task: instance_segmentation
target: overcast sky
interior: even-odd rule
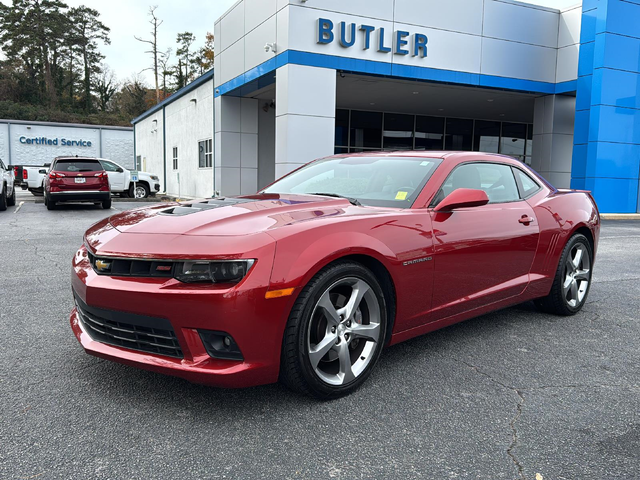
[[[106,57],[105,61],[115,72],[119,80],[128,78],[151,65],[150,56],[144,53],[148,46],[135,40],[134,35],[150,38],[150,28],[147,14],[150,5],[158,5],[157,16],[164,21],[159,30],[159,49],[164,50],[171,47],[175,53],[175,40],[178,33],[190,30],[197,37],[194,46],[198,48],[204,43],[206,32],[213,32],[214,21],[233,5],[236,0],[152,0],[148,2],[143,0],[62,0],[70,6],[86,5],[99,11],[104,24],[110,28],[111,45],[101,46],[101,50]],[[555,8],[564,8],[577,4],[580,0],[527,0],[529,2]],[[153,77],[149,72],[143,72],[144,77],[150,85]],[[11,0],[0,0],[3,4],[10,4]]]

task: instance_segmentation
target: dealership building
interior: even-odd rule
[[[529,164],[558,188],[575,188],[592,190],[602,212],[629,213],[639,211],[640,135],[640,0],[588,0],[564,11],[508,0],[240,0],[215,23],[215,68],[135,120],[135,158],[160,175],[167,193],[195,196],[250,194],[310,160],[332,154],[396,149],[486,151],[514,156]]]
[[[127,168],[133,168],[134,157],[133,152],[133,127],[121,127],[63,123],[18,121],[0,119],[0,157],[6,165],[41,166],[52,161],[57,156],[73,155],[108,158]]]

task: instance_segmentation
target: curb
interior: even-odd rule
[[[640,220],[640,214],[600,214],[601,219],[606,220]]]

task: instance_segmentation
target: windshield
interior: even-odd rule
[[[313,162],[299,170],[279,180],[264,190],[263,193],[291,194],[327,194],[354,199],[364,205],[399,208],[409,208],[415,200],[441,160],[433,158],[405,157],[346,157],[344,158],[331,158]]]
[[[77,160],[58,160],[55,165],[54,170],[62,172],[87,172],[100,171],[104,170],[100,162],[96,160],[87,159]]]

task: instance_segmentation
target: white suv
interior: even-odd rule
[[[13,168],[4,166],[6,165],[0,159],[0,211],[5,211],[8,206],[14,206],[16,202],[16,194],[14,184],[14,173]]]

